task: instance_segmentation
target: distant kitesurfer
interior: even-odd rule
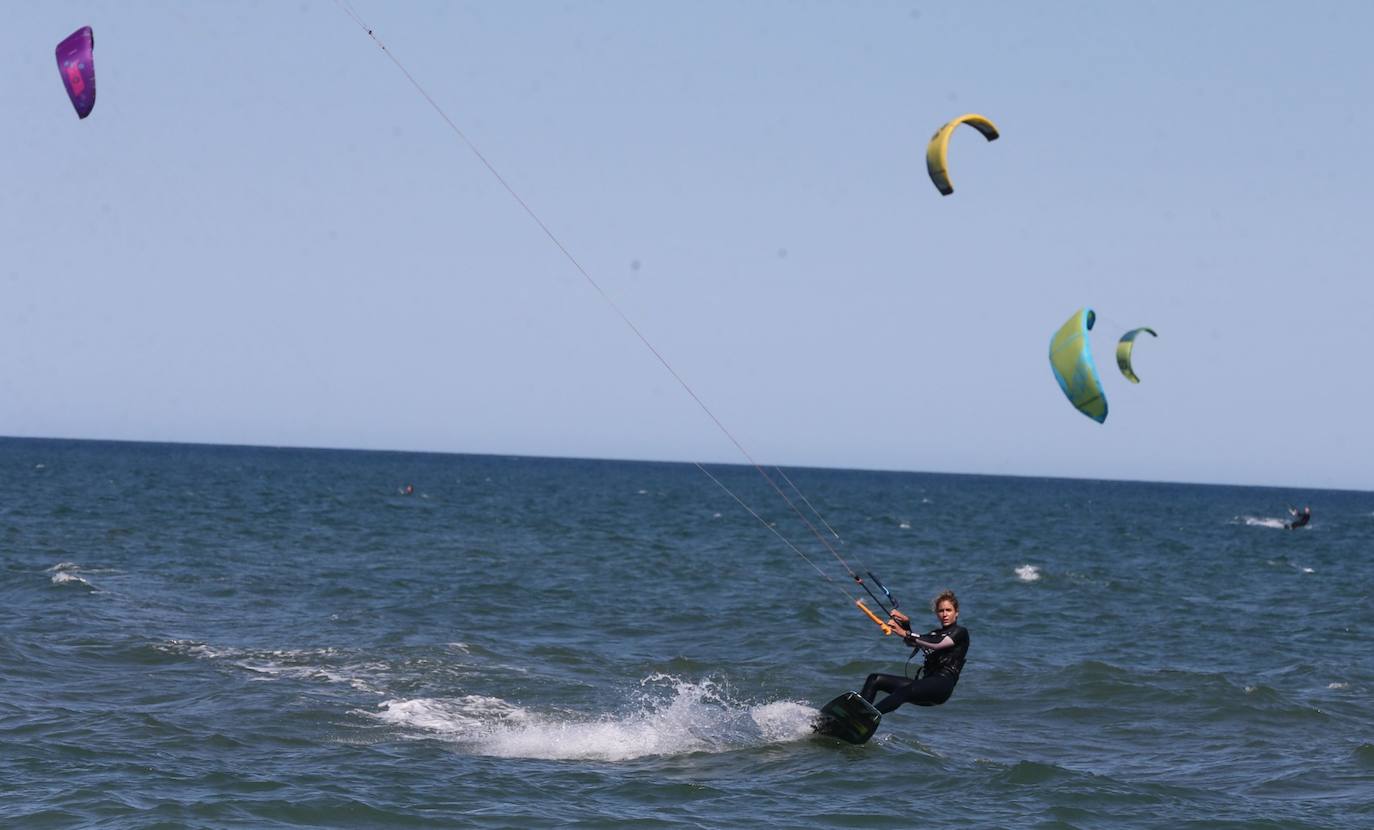
[[[1308,524],[1311,518],[1311,510],[1310,506],[1304,506],[1303,510],[1299,511],[1295,508],[1290,507],[1288,512],[1293,516],[1293,520],[1285,525],[1287,529],[1294,529],[1302,527]]]
[[[970,641],[968,630],[957,624],[959,612],[958,600],[953,591],[945,590],[934,599],[932,607],[940,627],[926,634],[918,635],[911,632],[910,617],[896,610],[891,611],[892,622],[906,634],[902,642],[911,647],[921,649],[925,654],[924,665],[913,679],[900,675],[873,673],[867,679],[860,695],[885,715],[905,703],[924,706],[940,705],[947,701],[952,694],[965,660]],[[879,692],[887,694],[881,701],[874,702]]]
[[[414,488],[412,484],[407,483],[402,490],[403,494],[409,496],[414,494]]]

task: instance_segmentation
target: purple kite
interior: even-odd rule
[[[74,32],[56,46],[56,58],[65,87],[79,118],[84,119],[89,115],[95,103],[96,92],[93,59],[93,31],[88,25]]]

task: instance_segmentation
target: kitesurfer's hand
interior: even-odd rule
[[[895,625],[902,630],[911,631],[910,618],[903,613],[894,609],[888,614]]]

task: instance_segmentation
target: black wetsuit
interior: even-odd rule
[[[1287,525],[1287,529],[1295,529],[1304,526],[1310,522],[1311,514],[1310,510],[1305,510],[1301,513],[1294,513],[1294,520]]]
[[[948,636],[954,643],[950,648],[927,652],[924,666],[915,680],[898,675],[875,673],[868,677],[860,695],[873,704],[879,692],[888,693],[880,702],[875,703],[876,708],[885,715],[905,703],[924,706],[940,705],[947,701],[952,693],[964,664],[970,640],[968,630],[955,623],[920,636],[908,635],[905,639],[908,645],[919,646],[921,642],[936,643]]]

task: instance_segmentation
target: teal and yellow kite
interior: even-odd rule
[[[1107,402],[1100,378],[1092,357],[1088,333],[1093,327],[1096,316],[1091,308],[1084,307],[1076,312],[1054,334],[1050,344],[1049,357],[1054,375],[1065,395],[1076,409],[1099,423],[1104,423],[1108,413]]]

